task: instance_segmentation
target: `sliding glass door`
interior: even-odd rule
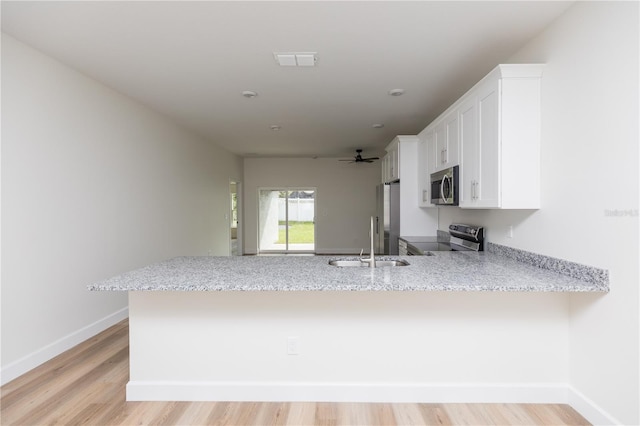
[[[259,251],[277,253],[313,253],[315,249],[315,215],[316,207],[315,198],[316,192],[315,188],[271,188],[259,190]]]

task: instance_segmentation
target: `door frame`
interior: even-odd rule
[[[236,244],[237,255],[241,257],[244,253],[243,248],[242,228],[243,230],[242,187],[242,182],[230,177],[228,191],[229,191],[228,222],[228,234],[229,252],[229,256],[233,254],[232,248],[231,227],[232,229],[233,219],[231,197],[231,184],[236,184],[236,201],[237,217]]]

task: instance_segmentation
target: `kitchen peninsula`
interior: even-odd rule
[[[566,292],[592,293],[584,297],[599,297],[608,291],[608,272],[489,243],[486,253],[434,252],[432,256],[405,257],[409,266],[374,268],[329,266],[327,256],[235,257],[179,257],[134,271],[88,286],[93,291],[129,291],[130,333],[130,381],[127,387],[127,400],[398,401],[530,401],[563,402],[566,330],[557,316],[565,316]]]

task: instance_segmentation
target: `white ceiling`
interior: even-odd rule
[[[240,2],[131,1],[119,2],[60,2],[2,1],[2,30],[78,70],[160,112],[231,151],[244,156],[350,156],[356,148],[364,148],[364,155],[379,154],[395,134],[416,134],[497,64],[504,61],[569,7],[572,2],[509,1],[433,2],[356,1]],[[277,65],[272,52],[311,51],[319,54],[316,68],[284,68]],[[402,87],[407,92],[398,98],[387,95],[388,90]],[[254,99],[243,98],[241,91],[252,90],[260,94]],[[373,123],[384,123],[384,129],[372,129]],[[280,131],[269,130],[272,123],[282,126]]]

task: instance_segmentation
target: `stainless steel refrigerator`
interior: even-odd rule
[[[400,182],[388,184],[379,184],[376,188],[376,199],[377,203],[376,222],[376,253],[381,254],[398,255],[398,239],[400,231]]]

